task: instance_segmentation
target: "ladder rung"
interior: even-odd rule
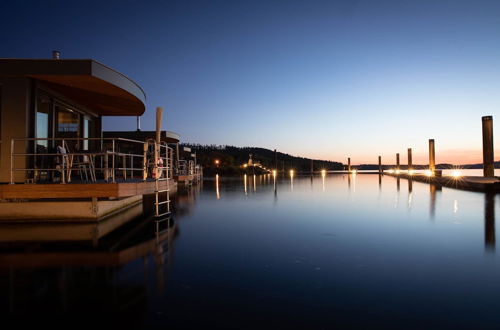
[[[169,217],[171,214],[171,212],[167,212],[160,214],[154,216],[158,218],[159,217],[163,217],[168,215]]]
[[[165,200],[167,201],[158,202],[157,205],[162,205],[170,202],[170,200]]]
[[[163,189],[165,190],[155,190],[155,193],[160,193],[166,192],[170,191],[167,189]]]

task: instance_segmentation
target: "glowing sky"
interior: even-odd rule
[[[378,154],[394,162],[396,152],[400,152],[404,164],[408,147],[414,148],[414,163],[427,163],[427,139],[436,139],[437,162],[469,163],[481,161],[481,115],[493,115],[496,122],[500,107],[500,1],[453,1],[192,1],[170,2],[124,1],[110,2],[17,1],[0,3],[1,57],[48,58],[54,48],[60,50],[63,58],[93,58],[127,75],[140,84],[146,92],[148,109],[142,120],[143,129],[154,129],[154,106],[164,106],[167,115],[166,128],[180,133],[184,141],[206,144],[223,144],[267,147],[302,156],[343,161],[350,155],[354,164],[376,162]],[[107,118],[104,128],[114,130],[135,129],[135,118]]]

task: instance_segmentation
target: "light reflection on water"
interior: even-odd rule
[[[23,260],[26,252],[16,255],[17,259],[6,258],[12,253],[12,245],[4,247],[0,265],[23,279],[18,283],[2,276],[5,298],[16,292],[21,295],[4,300],[4,310],[23,311],[26,287],[48,288],[37,299],[59,300],[63,282],[66,298],[59,309],[75,311],[85,302],[99,301],[113,311],[127,305],[127,292],[136,292],[141,297],[134,300],[131,316],[141,322],[185,327],[217,325],[237,328],[274,327],[322,327],[445,328],[449,327],[480,328],[499,323],[500,319],[496,311],[500,305],[500,263],[495,252],[496,236],[495,220],[497,197],[487,194],[461,191],[385,176],[362,174],[325,174],[312,177],[271,175],[229,178],[216,176],[174,198],[174,214],[169,233],[156,245],[147,221],[140,230],[132,227],[99,243],[96,248],[103,252],[127,253],[145,251],[125,262],[111,265],[78,265],[76,258],[70,263],[48,267],[42,262],[29,272],[36,277],[22,277],[25,268],[10,260]],[[85,283],[95,296],[84,295],[78,287]],[[32,245],[28,248],[16,247],[16,251],[34,251]]]

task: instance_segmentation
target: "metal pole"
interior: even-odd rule
[[[492,116],[483,116],[482,119],[483,148],[483,171],[484,177],[494,177],[494,159],[493,136],[493,121]]]
[[[408,148],[407,150],[408,158],[408,171],[412,170],[412,148]]]
[[[435,143],[434,139],[429,139],[429,170],[430,170],[433,175],[435,171]]]
[[[13,166],[14,142],[15,144],[14,139],[11,139],[11,148],[10,165],[10,184],[14,184],[14,175]]]
[[[115,139],[113,139],[112,142],[112,183],[115,183]]]

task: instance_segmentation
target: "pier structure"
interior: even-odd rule
[[[155,134],[150,140],[136,140],[121,136],[103,137],[102,118],[106,116],[124,116],[139,117],[145,112],[145,94],[141,87],[124,75],[94,60],[65,60],[58,56],[51,59],[0,59],[0,97],[2,101],[0,176],[0,222],[22,219],[38,220],[98,221],[141,202],[143,195],[169,190],[173,172],[172,159],[173,149]]]

